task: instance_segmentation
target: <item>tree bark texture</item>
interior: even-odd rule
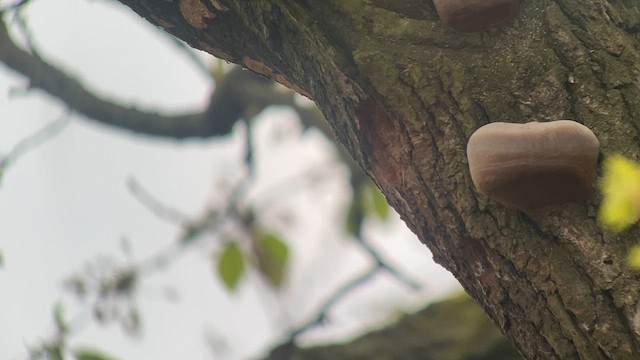
[[[411,229],[432,252],[436,261],[451,271],[527,359],[640,359],[639,276],[625,267],[626,252],[640,238],[638,227],[622,235],[607,233],[594,219],[601,198],[595,191],[588,204],[572,206],[562,211],[534,218],[507,208],[477,193],[470,178],[465,151],[468,138],[476,128],[493,121],[519,122],[575,119],[593,130],[601,144],[601,155],[618,152],[639,160],[640,108],[640,4],[633,0],[549,0],[521,1],[516,18],[501,27],[477,34],[459,34],[440,22],[430,0],[258,0],[254,1],[210,0],[120,0],[142,16],[195,47],[269,77],[315,100],[332,126],[337,138],[374,180]]]

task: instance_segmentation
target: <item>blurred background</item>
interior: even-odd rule
[[[432,261],[429,252],[382,201],[381,195],[362,179],[354,181],[353,171],[326,133],[302,117],[319,115],[310,102],[269,83],[270,91],[294,102],[269,103],[244,111],[226,132],[184,139],[145,134],[91,119],[34,85],[28,78],[2,63],[0,70],[0,252],[0,359],[51,358],[56,346],[66,355],[100,351],[118,359],[258,359],[284,341],[312,344],[347,340],[460,290],[452,276]],[[171,115],[206,111],[225,76],[241,71],[202,52],[189,49],[114,0],[32,0],[17,9],[18,1],[0,1],[11,38],[22,50],[43,59],[82,83],[86,90],[121,107]]]

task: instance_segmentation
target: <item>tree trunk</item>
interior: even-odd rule
[[[477,192],[470,178],[465,151],[468,138],[479,126],[496,121],[517,122],[575,119],[593,130],[600,140],[602,154],[620,152],[638,160],[640,152],[637,142],[640,125],[640,4],[632,0],[549,0],[521,1],[516,18],[501,27],[477,34],[459,34],[440,22],[430,0],[284,0],[260,1],[200,0],[161,1],[151,0],[120,0],[144,17],[195,47],[269,77],[315,100],[332,126],[336,136],[381,189],[411,229],[432,252],[436,261],[451,271],[527,359],[640,359],[639,276],[625,267],[625,255],[640,233],[637,228],[619,236],[603,231],[594,218],[600,199],[595,193],[589,203],[535,218],[507,209]]]

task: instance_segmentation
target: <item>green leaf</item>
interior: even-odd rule
[[[67,333],[68,329],[68,325],[65,319],[64,313],[64,309],[61,303],[57,303],[53,311],[54,322],[57,330],[60,334],[63,334]]]
[[[219,275],[226,287],[230,290],[235,290],[237,287],[241,278],[245,271],[245,263],[243,254],[240,248],[236,242],[228,242],[223,250],[220,254],[218,261],[218,271]]]
[[[369,183],[365,188],[366,194],[364,197],[365,204],[365,208],[368,213],[373,213],[381,219],[386,221],[390,216],[391,212],[390,206],[389,206],[385,197],[382,193],[373,183]]]
[[[0,253],[0,268],[3,268],[4,266],[4,256],[1,250]]]
[[[284,278],[285,270],[289,255],[288,245],[279,237],[271,233],[264,233],[259,236],[256,253],[257,257],[259,270],[273,287],[277,289],[281,288]]]
[[[372,187],[372,191],[374,207],[376,214],[383,220],[389,219],[391,213],[389,205],[385,197],[381,191],[376,187]]]
[[[43,347],[43,351],[40,356],[41,358],[44,354],[44,359],[51,360],[65,360],[64,350],[63,349],[63,345],[60,341],[56,343],[46,345]]]
[[[115,358],[100,351],[94,349],[90,349],[84,348],[86,349],[79,349],[74,351],[74,355],[77,360],[115,360]]]

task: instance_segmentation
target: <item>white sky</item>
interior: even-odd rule
[[[73,114],[70,124],[61,134],[19,159],[6,173],[0,187],[0,249],[6,261],[0,273],[0,359],[25,359],[26,348],[52,332],[51,311],[60,299],[71,317],[81,307],[62,291],[62,281],[99,255],[120,255],[120,239],[129,238],[136,260],[147,257],[175,240],[181,229],[158,219],[129,194],[126,183],[133,176],[157,197],[196,217],[220,193],[215,184],[239,176],[243,144],[241,131],[230,138],[179,142],[142,137],[105,127]],[[357,248],[338,230],[347,196],[346,171],[337,162],[330,143],[314,130],[302,136],[294,116],[281,108],[266,111],[256,129],[258,187],[252,191],[253,198],[277,199],[282,205],[270,205],[266,214],[291,242],[293,267],[283,294],[272,296],[254,273],[234,295],[226,292],[214,274],[209,257],[215,244],[205,243],[190,250],[165,273],[143,280],[138,301],[142,310],[143,332],[139,338],[128,337],[116,326],[90,325],[71,338],[71,347],[88,346],[99,348],[121,359],[243,359],[258,355],[268,349],[289,324],[302,322],[335,287],[358,274],[367,264]],[[74,73],[98,93],[138,106],[173,111],[205,107],[211,85],[176,47],[163,35],[126,8],[113,1],[63,0],[34,0],[27,17],[38,50],[47,58]],[[405,307],[414,307],[457,288],[450,275],[431,261],[427,249],[414,238],[397,218],[388,224],[368,223],[371,239],[393,264],[427,285],[422,293],[414,293],[385,274],[347,298],[333,311],[331,325],[310,334],[306,340],[342,338],[391,317]],[[62,115],[65,108],[49,96],[39,92],[10,97],[10,90],[26,86],[25,80],[0,65],[0,154],[8,152],[21,139]],[[268,190],[304,171],[326,166],[328,178],[308,190],[268,194]],[[229,349],[215,354],[207,344],[208,334],[225,340]],[[286,225],[279,220],[287,209],[295,209],[295,223]],[[166,301],[161,293],[167,286],[179,293],[177,302]]]

